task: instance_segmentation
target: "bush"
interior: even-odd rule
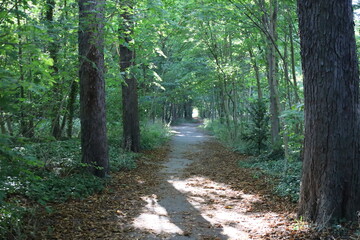
[[[229,132],[230,131],[232,131],[228,128],[218,120],[214,120],[212,121],[208,119],[205,119],[204,121],[203,128],[210,132],[220,141],[226,145],[232,147],[234,147],[234,143],[238,142],[236,141],[234,141],[231,136]]]
[[[29,144],[24,147],[25,148],[24,155],[34,157],[32,158],[37,159],[42,163],[45,170],[53,172],[59,175],[69,175],[74,172],[78,171],[81,166],[80,162],[81,154],[80,139],[71,139],[64,141],[56,141],[41,143],[37,143]],[[39,171],[40,174],[45,171]],[[38,170],[43,170],[42,168]]]
[[[276,185],[274,190],[278,195],[283,196],[290,196],[293,201],[297,203],[299,196],[300,184],[301,174],[302,162],[298,161],[284,162],[286,160],[272,160],[264,161],[263,157],[253,158],[249,161],[240,161],[239,164],[240,167],[251,168],[255,169],[266,175],[272,176],[274,180]]]
[[[266,142],[268,138],[269,122],[269,117],[267,111],[266,103],[262,100],[258,99],[253,102],[247,110],[250,117],[250,122],[247,129],[242,134],[242,138],[247,144],[250,151],[255,151],[258,156],[266,147]]]
[[[46,177],[34,182],[29,183],[25,191],[25,195],[43,205],[49,202],[63,202],[69,199],[81,199],[90,195],[96,192],[101,191],[104,187],[105,180],[100,179],[90,174],[86,173],[79,173],[63,178],[53,174],[50,174]]]
[[[4,202],[1,202],[0,209],[0,238],[3,239],[23,239],[24,237],[22,224],[23,224],[22,220],[23,218],[27,213],[28,212],[26,208],[20,207],[15,204],[8,203]]]
[[[139,154],[124,151],[120,146],[121,145],[112,145],[111,147],[110,145],[109,155],[110,165],[110,169],[113,173],[114,172],[122,170],[129,170],[133,169],[137,167],[136,162],[136,158]]]
[[[288,145],[289,159],[294,160],[301,160],[301,151],[303,146],[304,132],[303,126],[304,120],[304,104],[300,104],[295,106],[289,110],[283,111],[280,117],[282,120],[284,126],[283,129],[283,134],[287,135],[288,141]]]
[[[154,122],[156,123],[146,123],[141,125],[141,141],[140,146],[141,144],[141,149],[147,150],[148,149],[153,149],[162,145],[169,140],[170,136],[170,128],[165,125],[159,122]]]

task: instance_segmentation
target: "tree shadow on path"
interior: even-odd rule
[[[169,181],[161,183],[159,193],[144,197],[143,200],[147,203],[142,212],[134,221],[133,226],[143,232],[132,235],[144,239],[171,239],[175,240],[188,239],[215,239],[222,240],[229,239],[226,235],[222,234],[222,229],[217,228],[204,218],[199,210],[189,202],[188,196],[175,188]]]

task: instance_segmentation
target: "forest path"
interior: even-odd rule
[[[138,168],[130,171],[123,171],[112,174],[112,179],[106,189],[99,193],[82,200],[74,200],[52,206],[53,212],[40,214],[35,221],[39,229],[34,239],[89,239],[160,240],[235,240],[258,239],[293,239],[293,229],[295,204],[273,194],[273,187],[267,177],[249,169],[238,167],[238,161],[248,158],[223,147],[220,143],[200,129],[198,124],[184,124],[172,128],[174,135],[168,145],[158,149],[144,152],[138,161]]]
[[[170,151],[160,171],[161,179],[160,184],[154,190],[152,194],[142,198],[146,203],[140,213],[133,221],[133,227],[137,230],[130,234],[130,239],[170,239],[175,240],[204,239],[260,239],[267,234],[273,231],[275,226],[281,226],[276,231],[285,231],[284,224],[287,220],[284,215],[271,211],[267,208],[268,203],[257,193],[244,192],[243,187],[249,187],[249,183],[242,185],[237,182],[244,176],[237,176],[238,170],[236,162],[244,156],[234,154],[225,149],[217,143],[215,139],[198,128],[198,124],[188,124],[172,127],[174,135],[170,143]],[[245,181],[253,181],[246,176]],[[234,189],[232,185],[237,185],[238,189]],[[254,180],[255,185],[260,183]]]

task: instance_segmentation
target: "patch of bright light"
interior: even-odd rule
[[[145,230],[150,230],[155,233],[160,234],[165,234],[163,233],[172,234],[183,234],[182,230],[170,221],[168,214],[165,208],[159,205],[156,195],[151,195],[153,196],[148,196],[141,198],[147,202],[142,214],[135,219],[133,223],[134,227]]]
[[[192,118],[198,118],[199,116],[199,112],[198,108],[194,108],[192,114]]]
[[[213,226],[221,226],[223,234],[229,237],[229,239],[250,239],[252,234],[258,235],[262,235],[272,230],[271,225],[280,220],[277,213],[267,212],[251,213],[249,211],[254,203],[261,202],[261,197],[253,194],[245,194],[244,192],[231,189],[231,187],[225,184],[212,181],[211,179],[199,176],[195,176],[187,179],[174,179],[166,180],[177,190],[187,196],[188,201],[193,207],[201,212],[201,216]]]

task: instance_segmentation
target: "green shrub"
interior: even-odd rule
[[[110,146],[109,154],[110,168],[111,171],[114,172],[122,170],[129,170],[133,169],[137,167],[136,162],[136,158],[139,154],[124,151],[120,146],[120,145],[117,144],[115,145]]]
[[[241,133],[236,134],[238,135],[233,134],[234,130],[234,125],[232,128],[226,127],[226,125],[219,122],[221,121],[217,120],[212,121],[208,119],[205,119],[203,124],[202,127],[211,133],[221,142],[226,146],[229,147],[235,151],[244,154],[252,154],[253,152],[249,150],[249,149],[246,142],[240,137]],[[241,123],[236,127],[241,130]]]
[[[23,231],[23,223],[22,219],[27,213],[28,212],[26,208],[20,207],[15,204],[10,203],[2,202],[0,206],[0,239],[22,239],[25,237]]]
[[[232,145],[231,143],[235,142],[231,139],[229,132],[229,129],[223,124],[218,120],[214,120],[212,121],[208,119],[205,119],[204,121],[203,128],[209,131],[210,132],[218,139],[223,143],[226,145]]]
[[[100,179],[90,174],[86,173],[77,173],[63,178],[53,174],[50,174],[40,180],[29,183],[25,191],[25,195],[43,205],[44,205],[48,202],[63,202],[69,199],[80,199],[88,196],[96,192],[101,191],[104,187],[105,180]]]
[[[263,156],[257,158],[253,158],[248,161],[239,161],[239,166],[246,168],[252,168],[257,170],[266,175],[272,176],[275,182],[275,187],[274,191],[281,196],[290,196],[294,202],[298,201],[299,195],[301,174],[302,162],[298,161],[285,162],[285,160],[272,160],[264,161]]]
[[[170,136],[170,132],[169,127],[159,122],[154,122],[156,123],[145,123],[141,125],[141,149],[147,150],[148,149],[153,149],[162,145],[169,140]]]
[[[81,166],[80,162],[81,154],[80,139],[70,139],[72,140],[60,141],[56,141],[41,143],[35,143],[26,145],[25,148],[24,155],[31,156],[36,159],[42,162],[44,168],[48,171],[52,171],[62,175],[70,175],[73,171],[77,171]]]
[[[266,147],[266,142],[268,138],[269,130],[269,117],[267,111],[267,106],[263,100],[258,99],[251,104],[247,111],[250,117],[250,121],[246,130],[242,134],[242,138],[247,144],[250,151],[255,151],[258,156]]]
[[[170,136],[170,131],[169,127],[164,124],[160,122],[154,121],[156,122],[140,122],[140,145],[141,149],[146,150],[153,149],[160,146],[164,143],[169,140]],[[110,124],[108,124],[108,135],[109,143],[110,147],[117,147],[121,148],[122,139],[123,135],[122,124],[121,122],[113,122]]]
[[[288,143],[289,159],[294,160],[300,160],[301,156],[301,151],[303,146],[304,132],[303,126],[304,120],[304,104],[300,104],[295,106],[289,110],[283,111],[280,117],[283,123],[283,133],[288,137]]]

